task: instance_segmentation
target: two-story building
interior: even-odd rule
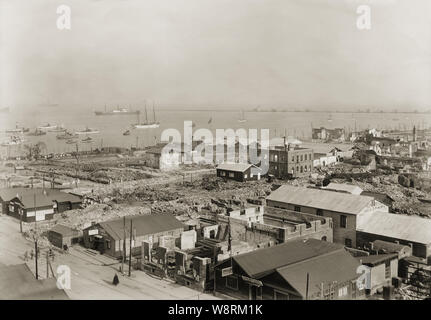
[[[313,172],[313,150],[308,148],[303,148],[289,144],[286,146],[276,146],[269,150],[269,174],[281,179],[286,178],[294,178],[308,176]]]
[[[373,197],[363,196],[312,188],[297,187],[288,185],[283,185],[268,196],[266,202],[268,206],[280,208],[332,218],[334,233],[333,238],[334,242],[341,243],[349,247],[356,247],[356,240],[357,218],[360,215],[369,212],[373,212],[378,210],[388,212],[388,207],[375,200]]]

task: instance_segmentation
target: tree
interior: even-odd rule
[[[40,141],[35,144],[26,145],[24,146],[26,150],[27,153],[27,157],[31,159],[31,158],[38,159],[42,154],[42,153],[46,151],[46,144],[43,142]]]

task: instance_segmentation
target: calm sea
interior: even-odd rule
[[[209,129],[215,133],[215,129],[223,129],[230,128],[235,129],[242,128],[270,129],[270,137],[283,136],[285,129],[289,136],[295,136],[300,139],[309,139],[311,135],[311,127],[318,127],[322,126],[330,128],[341,127],[349,131],[371,128],[411,130],[414,124],[418,128],[428,128],[431,124],[431,118],[430,114],[404,113],[343,113],[309,112],[245,112],[246,122],[239,122],[242,113],[238,110],[226,111],[178,111],[156,110],[156,116],[161,125],[156,129],[131,129],[131,124],[137,123],[137,115],[101,116],[96,116],[93,110],[81,111],[61,106],[41,108],[31,112],[27,112],[11,109],[9,113],[0,114],[0,142],[7,141],[8,137],[3,130],[13,128],[17,124],[21,127],[29,128],[33,132],[37,126],[48,124],[62,125],[70,131],[82,130],[88,127],[99,130],[100,134],[92,134],[93,143],[79,143],[79,150],[88,150],[109,146],[129,147],[134,146],[144,147],[160,141],[161,133],[164,129],[175,128],[182,132],[184,125],[184,121],[191,120],[195,125],[194,129],[203,128]],[[42,141],[46,144],[47,152],[67,152],[75,149],[75,145],[65,143],[65,140],[56,140],[56,132],[49,132],[43,136],[24,136],[25,144]],[[22,150],[22,146],[0,147],[0,154],[4,155],[8,153],[12,155]],[[128,136],[124,136],[123,132],[129,129],[132,133]],[[147,115],[152,120],[152,111]],[[141,120],[146,116],[142,113]],[[80,140],[86,137],[81,135]]]

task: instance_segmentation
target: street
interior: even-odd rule
[[[61,253],[55,249],[55,258],[51,264],[53,272],[57,272],[58,266],[64,265],[70,268],[71,274],[71,288],[66,290],[67,295],[72,299],[143,299],[157,299],[200,300],[219,299],[210,294],[204,294],[186,287],[178,285],[170,280],[164,280],[151,276],[140,270],[133,270],[130,278],[119,273],[119,262],[106,256],[87,254],[85,249],[77,245],[69,249],[69,253]],[[34,243],[27,240],[21,236],[18,221],[8,216],[0,216],[0,263],[7,265],[24,263],[24,251],[30,252],[34,247]],[[41,252],[38,264],[38,273],[41,278],[46,278],[46,250]],[[35,274],[35,260],[29,259],[26,263]],[[119,276],[119,283],[116,287],[112,283],[115,273]]]

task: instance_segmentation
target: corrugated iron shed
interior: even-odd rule
[[[383,212],[375,212],[361,216],[357,223],[357,231],[398,239],[424,244],[431,244],[431,219],[417,217]]]
[[[366,196],[355,195],[324,190],[311,188],[298,187],[287,185],[283,185],[268,196],[266,200],[288,203],[294,205],[309,207],[332,211],[353,214],[358,214],[362,212],[362,210],[371,205],[374,200],[374,198]]]

